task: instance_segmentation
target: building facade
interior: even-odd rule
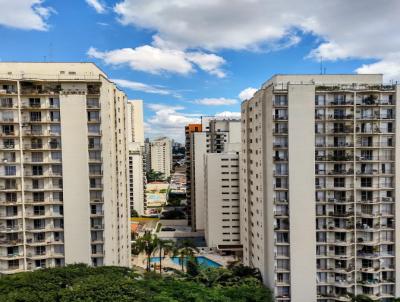
[[[190,148],[191,168],[191,213],[192,229],[195,231],[204,231],[206,222],[205,171],[205,155],[209,153],[220,153],[229,151],[231,149],[240,149],[240,120],[224,118],[207,117],[202,119],[202,127],[203,131],[199,132],[193,132],[191,136],[191,150]]]
[[[170,139],[166,137],[161,137],[163,138],[158,138],[153,140],[150,144],[150,150],[151,170],[154,170],[155,172],[159,172],[164,174],[165,178],[167,178],[171,175],[172,165],[172,143]]]
[[[128,222],[129,208],[127,201],[127,150],[125,120],[126,106],[126,95],[113,84],[99,68],[90,63],[0,63],[0,152],[2,160],[0,164],[0,272],[5,274],[45,267],[54,267],[74,263],[85,263],[91,265],[107,265],[130,266],[130,235]]]
[[[400,263],[399,232],[395,232],[395,220],[400,214],[400,208],[394,205],[399,188],[399,163],[395,161],[400,150],[396,143],[399,139],[399,124],[396,120],[398,113],[399,85],[382,85],[382,75],[277,75],[264,84],[253,98],[242,103],[241,215],[242,227],[241,232],[245,264],[259,268],[266,284],[272,288],[277,301],[319,301],[323,302],[340,301],[350,301],[350,295],[364,294],[376,301],[392,301],[393,297],[400,295],[400,271],[395,264]]]
[[[204,194],[205,198],[205,239],[208,247],[224,251],[241,250],[240,241],[240,203],[239,196],[240,192],[239,187],[239,152],[225,152],[223,153],[210,153],[205,155],[205,190]]]
[[[185,128],[185,154],[186,176],[186,191],[187,209],[188,225],[191,226],[192,224],[192,217],[191,212],[192,214],[191,199],[192,190],[191,185],[191,167],[192,161],[191,157],[192,143],[192,133],[197,132],[201,132],[202,130],[201,124],[188,124]]]
[[[128,100],[127,107],[127,120],[128,138],[130,142],[134,142],[141,143],[143,146],[145,141],[144,136],[144,129],[143,106],[143,100]]]
[[[128,156],[129,180],[128,178],[129,186],[129,194],[130,210],[133,214],[135,210],[140,215],[144,214],[146,208],[145,193],[145,187],[147,180],[145,170],[146,165],[145,144],[144,133],[143,110],[143,100],[129,100],[127,104],[127,122],[128,144],[128,150],[129,154]]]

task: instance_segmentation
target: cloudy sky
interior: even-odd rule
[[[319,73],[321,57],[327,73],[384,73],[386,82],[400,80],[400,35],[397,31],[400,24],[400,1],[392,0],[220,0],[0,0],[0,34],[2,38],[0,50],[0,61],[94,61],[133,99],[142,98],[145,103],[146,134],[151,137],[165,134],[182,141],[185,124],[197,121],[201,115],[238,115],[241,100],[246,99],[274,73]]]

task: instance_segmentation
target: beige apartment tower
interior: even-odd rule
[[[0,272],[5,274],[47,267],[55,267],[75,263],[85,263],[89,265],[107,265],[130,266],[130,255],[129,208],[127,196],[127,149],[125,124],[126,114],[126,95],[116,87],[98,67],[90,63],[0,63]]]
[[[399,124],[395,117],[400,116],[397,104],[400,94],[398,85],[382,85],[382,75],[276,75],[264,84],[252,99],[242,103],[241,214],[241,236],[245,264],[260,268],[266,285],[272,288],[277,301],[308,302],[351,301],[351,295],[365,294],[375,301],[387,302],[400,295],[400,234],[395,228],[395,222],[400,216],[400,207],[394,205],[400,187],[399,168]]]
[[[151,170],[162,173],[166,178],[170,177],[172,169],[172,144],[171,139],[166,137],[162,137],[153,140],[150,144],[150,150]]]
[[[128,181],[130,210],[133,214],[135,210],[138,215],[143,215],[146,208],[145,197],[145,193],[146,177],[144,169],[145,169],[145,156],[144,151],[145,147],[143,113],[143,100],[128,100],[127,107],[127,129],[128,139],[127,137],[128,145]]]

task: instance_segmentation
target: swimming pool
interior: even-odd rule
[[[200,266],[201,265],[206,267],[210,267],[217,268],[223,266],[207,257],[201,256],[196,257],[196,258]],[[172,257],[171,259],[174,264],[181,265],[181,259],[178,257]],[[151,257],[150,262],[153,263],[160,262],[160,257]],[[187,259],[183,259],[185,267],[186,265]],[[165,257],[163,257],[163,260],[165,260]]]

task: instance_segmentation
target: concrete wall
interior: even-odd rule
[[[86,95],[62,95],[60,98],[60,108],[62,135],[63,177],[64,207],[64,227],[65,249],[65,260],[66,264],[77,263],[84,263],[91,264],[90,228],[89,195],[89,175],[88,154],[87,150],[88,140],[86,104]]]
[[[314,196],[315,186],[315,178],[314,174],[315,166],[314,156],[315,152],[314,116],[315,88],[313,85],[289,85],[288,96],[288,108],[289,120],[288,124],[289,138],[289,182],[290,186],[289,190],[290,232],[290,252],[291,301],[295,302],[312,301],[316,301],[316,265],[315,246],[316,248],[315,221],[316,217],[315,212]]]
[[[395,237],[395,257],[396,269],[395,276],[396,282],[395,289],[396,297],[400,297],[400,270],[398,265],[400,264],[400,234],[398,218],[396,217],[400,217],[400,207],[398,204],[400,196],[400,148],[399,144],[400,140],[400,123],[399,119],[400,115],[400,108],[399,104],[400,100],[400,85],[396,85],[396,93],[395,97],[396,103],[396,113],[395,111],[396,120],[395,133],[396,131],[395,144],[395,198],[396,202],[395,209],[396,224]]]
[[[240,244],[240,238],[239,189],[239,169],[238,165],[239,155],[235,153],[210,153],[205,156],[205,207],[206,211],[205,237],[208,247],[216,248],[218,245],[231,244]]]
[[[200,230],[204,230],[205,224],[205,207],[204,184],[204,157],[207,152],[206,141],[206,134],[203,132],[198,132],[193,134],[194,144],[194,150],[192,167],[194,168],[194,181],[192,181],[192,185],[193,185],[192,190],[194,197],[195,203],[192,202],[192,209],[194,212],[193,218],[196,231]]]
[[[143,109],[143,100],[129,100],[127,104],[127,134],[129,142],[136,142],[144,144],[144,132]]]

